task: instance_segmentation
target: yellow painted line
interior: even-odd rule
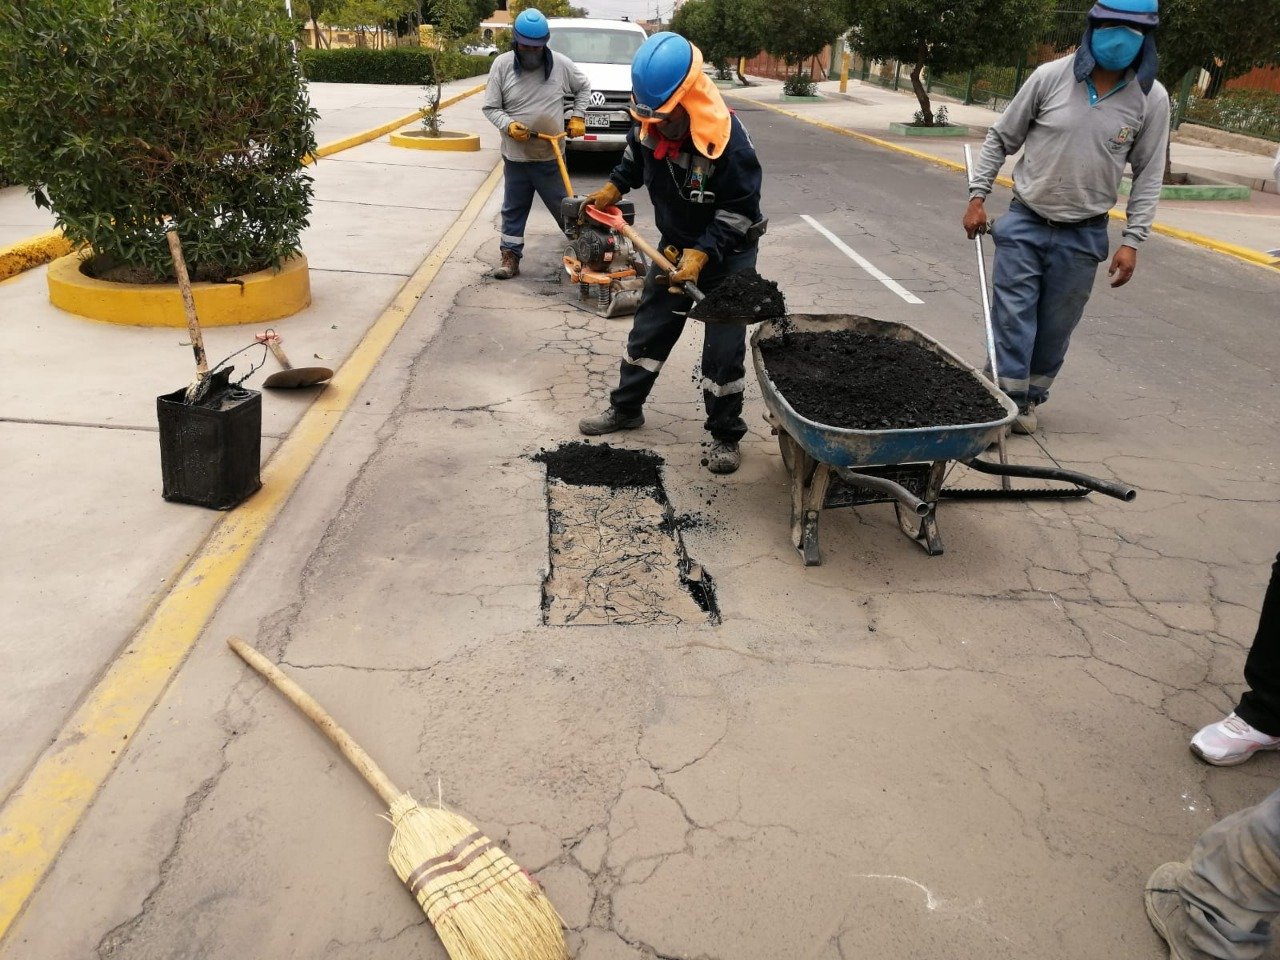
[[[73,246],[58,229],[0,248],[0,281],[72,253]],[[327,157],[379,138],[421,118],[425,111],[420,109],[382,125],[318,147],[314,154],[304,158],[302,166],[313,164],[317,158]],[[480,84],[442,101],[441,110],[485,90],[485,84]]]
[[[844,127],[816,119],[773,104],[737,94],[730,94],[738,99],[757,105],[800,121],[852,139],[856,139],[873,145],[961,172],[966,169],[963,164]],[[1247,263],[1272,268],[1280,268],[1280,262],[1265,253],[1155,221],[1152,226],[1153,232],[1188,242]],[[1125,213],[1114,208],[1109,214],[1112,219],[1126,220]],[[1009,178],[1001,176],[996,178],[997,183],[1011,188],[1014,182]]]
[[[379,138],[422,118],[426,112],[423,108],[369,130],[318,147],[314,154],[304,159],[304,165],[314,163],[315,159],[326,157]],[[459,102],[484,90],[487,85],[481,84],[441,101],[440,110],[453,106]]]
[[[65,843],[120,760],[124,750],[163,693],[276,517],[323,447],[372,371],[480,212],[501,177],[501,166],[495,166],[458,218],[373,325],[318,399],[312,404],[263,470],[263,488],[245,503],[225,515],[138,632],[109,667],[0,811],[0,939],[6,935],[55,861]]]
[[[4,247],[0,247],[0,280],[8,279],[23,272],[71,253],[73,249],[71,242],[67,240],[59,230],[54,230],[25,239]]]

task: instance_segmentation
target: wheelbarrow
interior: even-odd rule
[[[806,566],[820,565],[819,524],[823,509],[893,502],[900,530],[933,556],[944,552],[936,515],[937,502],[944,497],[943,483],[950,462],[959,461],[978,471],[997,475],[1065,481],[1075,485],[1067,489],[955,491],[958,495],[1005,498],[1080,496],[1095,491],[1130,502],[1137,493],[1131,488],[1069,470],[987,462],[978,456],[1002,436],[1017,414],[1016,405],[973,367],[933,339],[906,324],[853,315],[797,315],[762,323],[751,336],[752,356],[769,422],[776,434],[789,478],[791,498],[791,537]],[[1001,418],[981,423],[881,430],[847,429],[815,422],[796,411],[770,378],[759,346],[762,342],[788,331],[803,332],[846,331],[913,342],[972,375],[1004,412]]]

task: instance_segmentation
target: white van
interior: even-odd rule
[[[598,151],[619,151],[624,148],[627,135],[633,122],[628,110],[631,99],[631,61],[648,36],[639,25],[626,21],[584,18],[550,18],[550,48],[574,61],[591,82],[592,92],[586,119],[586,137],[567,141],[569,150]],[[566,98],[566,120],[572,105],[572,98]]]

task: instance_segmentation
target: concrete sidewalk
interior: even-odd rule
[[[191,354],[185,329],[129,327],[98,323],[60,311],[49,303],[43,266],[0,283],[0,353],[6,360],[0,391],[0,436],[7,452],[0,469],[10,502],[24,504],[0,518],[0,618],[7,638],[0,645],[0,671],[10,678],[0,723],[0,796],[8,795],[94,679],[139,625],[222,515],[161,499],[155,397],[191,380]],[[312,306],[275,324],[295,365],[321,364],[338,369],[412,272],[447,231],[497,162],[497,132],[481,117],[478,95],[450,109],[452,124],[481,134],[484,149],[477,154],[443,153],[392,148],[385,138],[319,161],[313,169],[316,198],[302,244],[311,266]],[[335,137],[381,123],[415,109],[419,88],[346,89],[338,84],[312,93],[321,109],[335,108],[320,127]],[[263,399],[263,458],[270,456],[317,395],[315,390],[267,392]],[[206,342],[211,364],[253,342],[257,327],[208,328]],[[263,358],[258,348],[235,359],[237,377]],[[274,366],[273,358],[247,385],[257,388]],[[476,85],[472,79],[452,86],[454,92]]]
[[[970,137],[938,138],[900,136],[889,131],[890,122],[910,123],[918,104],[909,87],[897,91],[877,85],[850,80],[848,93],[840,94],[838,81],[824,81],[818,85],[824,101],[812,103],[779,103],[780,82],[752,77],[753,87],[728,90],[728,96],[775,104],[799,116],[839,126],[956,163],[963,163],[963,144],[979,144],[998,114],[980,105],[965,105],[934,94],[933,107],[945,106],[952,122],[970,127]],[[1246,201],[1160,201],[1157,222],[1263,253],[1280,246],[1280,195],[1254,191]],[[1211,177],[1218,172],[1223,183],[1270,179],[1272,163],[1270,158],[1203,144],[1174,141],[1172,148],[1173,170]],[[957,183],[957,207],[941,215],[960,220],[964,201],[963,183]],[[1010,177],[1017,155],[1008,159],[1001,172]],[[1123,211],[1124,197],[1116,208]]]

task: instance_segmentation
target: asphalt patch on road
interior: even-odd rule
[[[1005,411],[975,376],[916,343],[847,331],[791,332],[760,341],[759,346],[769,378],[797,412],[816,423],[848,429],[877,430],[985,423],[1002,419]]]
[[[689,515],[676,515],[664,491],[660,469],[663,459],[648,451],[627,450],[604,444],[574,442],[540,452],[532,458],[547,466],[549,570],[543,584],[543,624],[555,626],[614,625],[667,625],[721,621],[713,580],[688,553],[680,532],[697,524]]]

